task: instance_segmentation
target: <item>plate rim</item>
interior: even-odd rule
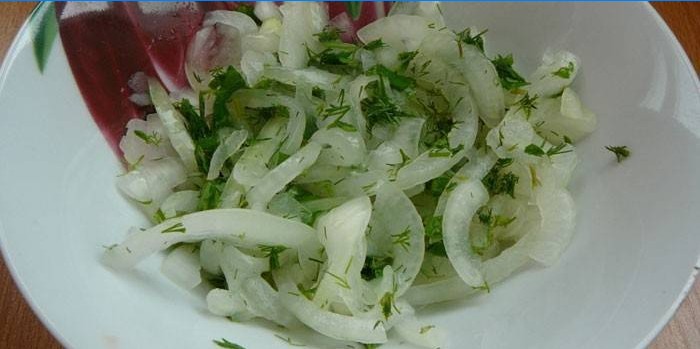
[[[32,297],[28,287],[24,282],[9,254],[6,243],[7,233],[0,219],[0,253],[13,282],[23,299],[44,327],[63,347],[71,348],[73,343],[61,333],[53,322],[42,310],[41,306]],[[695,263],[691,268],[690,274],[687,279],[685,284],[675,299],[649,332],[644,336],[634,348],[641,349],[648,347],[658,336],[674,317],[683,302],[691,291],[700,269],[700,254],[699,252]],[[700,78],[687,53],[674,33],[660,14],[649,2],[635,3],[636,6],[641,5],[643,10],[650,15],[664,35],[668,38],[674,50],[680,53],[679,57],[686,72],[690,77],[700,97]],[[45,6],[49,6],[52,2],[42,2],[37,4],[27,16],[12,40],[12,42],[4,56],[0,68],[0,93],[4,89],[8,73],[13,65],[18,53],[27,45],[25,41],[30,31],[32,16]],[[60,40],[60,36],[56,39]]]

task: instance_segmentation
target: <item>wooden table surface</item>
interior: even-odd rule
[[[5,266],[4,261],[0,259],[0,348],[61,348],[59,344],[38,320],[19,293]],[[700,282],[696,282],[691,292],[671,321],[650,347],[652,349],[700,349]],[[700,3],[689,3],[655,3],[654,6],[664,18],[685,48],[697,70],[700,70]],[[0,57],[4,57],[5,52],[19,28],[33,7],[34,3],[0,3]]]

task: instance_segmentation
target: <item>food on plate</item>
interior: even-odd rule
[[[596,128],[596,118],[570,86],[581,69],[578,57],[567,51],[546,52],[540,66],[526,78],[515,70],[513,55],[486,55],[483,31],[470,28],[457,32],[447,28],[438,3],[396,3],[388,15],[357,30],[355,42],[346,42],[323,4],[295,2],[282,4],[257,3],[252,12],[210,11],[189,46],[186,68],[190,89],[168,91],[154,78],[148,79],[148,101],[156,111],[145,119],[130,120],[120,146],[129,170],[116,181],[119,189],[153,221],[153,227],[133,230],[122,243],[107,247],[103,261],[116,270],[129,269],[161,250],[168,252],[161,266],[165,276],[184,289],[207,288],[206,306],[214,314],[240,321],[263,318],[287,328],[308,327],[345,345],[386,343],[389,330],[406,342],[429,348],[444,346],[445,332],[416,318],[414,307],[485,292],[531,261],[550,266],[556,262],[573,236],[576,209],[567,187],[578,161],[574,144]]]

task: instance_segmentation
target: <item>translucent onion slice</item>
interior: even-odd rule
[[[244,130],[238,130],[233,132],[217,147],[212,156],[207,176],[207,180],[212,180],[218,177],[223,166],[226,160],[235,154],[240,148],[246,140],[248,135],[248,132]]]
[[[222,241],[208,240],[204,240],[200,245],[200,263],[204,271],[205,271],[213,275],[219,275],[221,272],[220,263],[220,259],[224,249],[225,245]]]
[[[259,18],[262,22],[270,18],[277,18],[281,19],[281,14],[277,5],[273,2],[255,2],[254,12],[255,16]]]
[[[295,68],[297,69],[305,67],[309,59],[307,48],[318,53],[321,49],[320,44],[314,34],[321,32],[327,24],[327,12],[324,6],[320,3],[308,2],[288,2],[279,7],[283,17],[282,28],[280,35],[279,59],[283,67]]]
[[[319,219],[316,225],[316,234],[323,245],[328,258],[325,264],[326,268],[324,273],[321,277],[313,301],[319,306],[327,305],[339,297],[352,312],[360,312],[363,308],[361,297],[364,286],[360,274],[366,255],[366,246],[365,233],[372,211],[372,207],[369,197],[363,196],[349,201],[333,209]]]
[[[319,143],[311,142],[270,171],[247,193],[246,197],[252,209],[259,210],[264,210],[271,199],[289,183],[315,162],[322,148]]]
[[[143,205],[148,207],[151,215],[151,207],[154,212],[160,205],[171,193],[173,188],[187,180],[186,172],[182,165],[178,160],[171,157],[167,157],[159,160],[146,162],[141,164],[136,168],[117,178],[117,186],[124,194]]]
[[[360,165],[365,162],[366,153],[366,149],[364,141],[359,133],[345,131],[338,128],[333,128],[329,129],[325,128],[314,133],[310,140],[325,146],[319,158],[319,163],[337,166],[343,166],[347,167]]]
[[[434,57],[438,57],[458,71],[464,78],[471,88],[471,93],[478,108],[479,115],[487,126],[492,127],[496,125],[504,115],[505,105],[505,99],[498,75],[491,61],[476,46],[464,44],[458,46],[455,42],[455,36],[446,31],[435,31],[426,36],[420,47],[421,52],[430,52]]]
[[[143,161],[154,160],[169,156],[175,156],[176,154],[170,143],[167,132],[157,114],[149,114],[145,120],[139,119],[131,119],[127,124],[127,132],[119,143],[119,147],[122,151],[127,162],[133,165]]]
[[[418,306],[465,298],[470,295],[476,293],[477,291],[465,284],[459,276],[453,277],[426,284],[416,285],[412,287],[404,294],[403,298],[413,306]]]
[[[279,293],[272,288],[268,282],[261,277],[250,277],[243,281],[240,293],[243,298],[248,309],[252,314],[266,319],[285,327],[290,328],[299,327],[299,321],[282,305]]]
[[[579,58],[570,52],[566,51],[559,51],[557,52],[545,52],[542,59],[542,64],[536,71],[532,73],[528,80],[531,84],[523,88],[529,93],[531,97],[536,95],[540,98],[550,97],[560,93],[573,82],[579,71],[580,62]]]
[[[357,35],[360,40],[365,43],[380,39],[386,44],[398,52],[412,51],[417,50],[423,40],[431,30],[430,23],[424,18],[419,16],[400,14],[379,19],[358,30]]]
[[[169,253],[163,261],[161,265],[161,272],[169,279],[177,285],[184,289],[189,290],[199,285],[202,281],[200,273],[201,266],[199,260],[199,254],[197,253],[197,247],[193,245],[182,245]]]
[[[268,121],[256,137],[258,140],[253,144],[247,147],[235,165],[232,176],[236,182],[245,187],[250,187],[256,184],[269,170],[267,164],[270,159],[279,148],[284,138],[286,121],[284,118],[278,117]]]
[[[104,254],[104,263],[116,269],[127,269],[131,268],[144,259],[158,251],[163,250],[177,243],[184,242],[196,242],[212,239],[226,241],[234,245],[249,248],[257,248],[261,245],[280,245],[291,248],[298,248],[304,243],[314,243],[308,237],[315,235],[314,230],[306,225],[262,212],[246,209],[217,209],[193,213],[180,217],[171,219],[146,230],[136,232],[128,236],[123,243],[109,248]]]
[[[383,343],[387,342],[386,332],[383,325],[375,319],[344,315],[335,313],[322,309],[312,302],[306,299],[295,286],[290,285],[282,286],[280,294],[284,307],[294,314],[301,322],[318,332],[329,337],[340,340],[346,340],[369,344],[370,343]]]
[[[458,184],[451,193],[447,202],[443,218],[443,240],[448,257],[458,274],[467,285],[474,287],[480,287],[484,285],[484,279],[480,271],[481,263],[481,258],[472,251],[469,236],[469,228],[472,218],[479,207],[483,206],[489,198],[488,193],[480,180],[471,180],[465,183]]]
[[[341,76],[317,68],[311,67],[300,69],[293,69],[282,67],[276,67],[269,67],[263,71],[263,76],[286,84],[296,86],[302,83],[318,87],[324,90],[331,90],[336,88]]]
[[[246,321],[251,319],[255,316],[249,312],[246,307],[245,302],[239,293],[221,289],[212,289],[206,296],[207,309],[212,313],[220,316],[229,317],[237,321]]]
[[[410,199],[395,185],[390,182],[385,182],[377,190],[372,218],[372,229],[368,235],[368,239],[373,242],[379,248],[383,247],[386,251],[377,250],[383,254],[387,254],[393,257],[392,267],[396,276],[395,291],[395,297],[402,295],[410,286],[418,273],[422,264],[425,247],[424,234],[424,229],[421,218]]]
[[[542,219],[541,228],[533,238],[533,247],[529,254],[531,258],[545,265],[550,266],[556,262],[568,245],[573,235],[576,216],[575,204],[569,192],[564,188],[557,187],[550,185],[544,185],[535,190],[535,199],[536,203],[539,208]]]
[[[184,214],[195,212],[200,192],[192,190],[176,191],[166,198],[160,206],[160,209],[163,214],[163,217],[167,219],[175,217]]]
[[[446,188],[472,180],[482,180],[494,165],[497,159],[492,152],[468,151],[467,156],[468,162],[460,168],[450,180],[446,186]],[[440,196],[433,215],[436,216],[441,216],[443,213],[449,197],[451,190],[445,190]]]
[[[389,16],[402,15],[400,14],[409,15],[416,15],[422,17],[439,29],[445,26],[442,10],[439,1],[428,1],[424,2],[396,2],[392,7],[389,13]]]
[[[425,348],[446,348],[447,334],[444,330],[428,324],[422,323],[417,319],[415,315],[406,315],[401,321],[396,324],[393,328],[400,337],[407,342]]]
[[[438,177],[451,168],[464,158],[465,152],[462,150],[447,156],[436,156],[436,153],[443,153],[448,150],[440,151],[430,149],[420,155],[404,166],[399,169],[396,176],[396,184],[403,189],[407,189],[426,182]]]
[[[279,150],[285,154],[290,155],[297,151],[302,144],[306,123],[306,115],[304,110],[297,102],[294,98],[263,90],[248,89],[246,90],[240,90],[235,93],[230,103],[233,109],[240,111],[242,114],[245,107],[252,108],[264,108],[282,106],[288,109],[289,116],[283,143]]]
[[[193,173],[197,172],[197,165],[194,154],[195,146],[186,128],[181,115],[173,106],[168,94],[160,83],[155,79],[149,78],[149,87],[151,99],[167,133],[173,147],[180,157],[188,172]]]

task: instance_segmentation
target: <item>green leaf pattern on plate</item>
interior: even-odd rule
[[[55,11],[55,7],[53,2],[44,2],[37,6],[31,15],[30,20],[30,26],[32,34],[33,49],[39,70],[43,73],[50,53],[57,34],[58,28]]]
[[[361,14],[362,2],[358,1],[347,1],[346,3],[345,1],[346,8],[348,13],[353,20],[358,20]]]

